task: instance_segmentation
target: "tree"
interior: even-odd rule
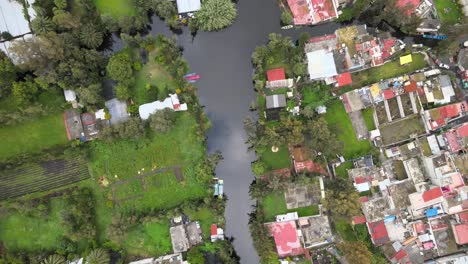
[[[77,95],[79,98],[80,103],[84,105],[95,105],[100,101],[101,97],[100,93],[102,92],[102,88],[100,84],[92,84],[85,88],[81,87],[77,89],[76,90]]]
[[[127,85],[119,83],[119,84],[115,86],[115,90],[117,98],[121,100],[127,100],[131,96],[129,87]]]
[[[85,264],[106,264],[110,263],[110,260],[109,253],[103,249],[102,249],[98,248],[100,249],[95,249],[91,251],[88,255],[85,260]]]
[[[52,31],[54,30],[55,26],[54,22],[48,17],[40,16],[38,16],[32,20],[31,25],[33,32],[39,35],[39,34],[43,34],[47,32]]]
[[[341,142],[337,139],[336,135],[331,132],[328,127],[327,121],[321,116],[318,120],[308,121],[306,129],[307,137],[306,144],[312,154],[317,154],[320,152],[324,155],[330,157],[338,153],[342,150],[342,146]]]
[[[192,264],[203,264],[205,263],[203,251],[199,248],[201,247],[192,247],[188,252],[187,257],[187,261]]]
[[[291,25],[293,22],[293,18],[292,14],[288,11],[283,11],[281,14],[281,22],[285,25]]]
[[[349,263],[358,264],[371,264],[372,254],[368,249],[365,244],[361,241],[355,241],[353,242],[345,242],[338,244],[338,246],[339,250],[343,253]]]
[[[164,133],[169,131],[172,127],[174,123],[175,119],[175,113],[172,109],[166,108],[165,109],[157,111],[157,112],[150,115],[149,118],[149,122],[150,128],[157,132]]]
[[[13,64],[9,58],[2,54],[0,54],[0,98],[6,95],[11,89],[11,87],[14,81],[16,81],[17,77],[18,77],[19,69]]]
[[[100,138],[107,142],[111,142],[118,139],[137,139],[145,136],[145,130],[143,125],[139,117],[130,117],[126,122],[104,127],[100,134]]]
[[[281,122],[284,126],[285,131],[285,135],[287,143],[294,145],[296,145],[300,144],[304,141],[303,128],[303,123],[299,120],[289,116],[286,118],[282,118]]]
[[[216,31],[226,27],[233,23],[237,15],[237,12],[235,4],[229,0],[205,0],[202,5],[196,16],[196,21],[199,28],[205,31]]]
[[[32,80],[31,81],[30,79],[22,82],[14,82],[12,88],[12,94],[13,96],[20,104],[25,103],[30,101],[37,95],[39,88],[37,84]]]
[[[1,40],[5,40],[8,41],[13,39],[14,38],[11,34],[11,33],[7,31],[3,31],[2,33],[1,31],[0,38]]]
[[[165,20],[168,20],[177,15],[177,9],[173,2],[164,0],[153,0],[152,3],[154,9],[157,15]]]
[[[46,258],[43,260],[42,260],[41,264],[66,264],[65,258],[63,256],[54,254],[56,255],[51,255]]]
[[[83,44],[89,48],[96,48],[100,46],[102,44],[103,40],[103,34],[95,28],[95,26],[91,24],[87,24],[81,28],[80,36],[80,40]]]
[[[132,64],[133,64],[132,60],[128,52],[123,51],[115,54],[111,57],[107,66],[107,71],[110,77],[114,80],[118,81],[125,82],[132,78],[133,74]]]
[[[324,207],[331,211],[331,213],[341,216],[351,217],[359,214],[361,209],[361,205],[359,201],[359,195],[351,184],[347,181],[339,178],[331,182],[326,182],[327,188],[326,197],[323,202]]]
[[[253,171],[255,175],[261,175],[265,173],[267,169],[267,168],[266,164],[262,161],[260,160],[258,160],[252,163],[252,171]]]

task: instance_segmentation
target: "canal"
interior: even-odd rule
[[[282,30],[280,23],[280,11],[276,0],[239,0],[238,5],[238,17],[234,24],[226,29],[218,32],[199,32],[194,38],[187,29],[176,36],[178,44],[184,48],[184,56],[193,71],[201,75],[201,79],[196,84],[199,91],[199,99],[212,123],[212,127],[208,133],[208,152],[221,151],[224,158],[217,167],[216,172],[217,177],[225,180],[225,193],[228,199],[225,214],[227,236],[234,236],[234,245],[237,253],[241,259],[241,263],[250,264],[259,263],[259,258],[253,246],[248,226],[249,214],[253,209],[254,201],[249,198],[249,187],[254,179],[250,166],[255,157],[254,153],[248,152],[248,147],[245,143],[247,139],[243,127],[243,121],[247,116],[253,114],[249,110],[249,105],[256,97],[252,82],[252,74],[251,55],[257,45],[265,44],[268,39],[268,34],[275,32],[297,39],[301,32],[309,32],[311,36],[318,36],[332,33],[341,25],[337,23],[328,23],[316,26],[297,29]],[[153,17],[150,33],[155,36],[160,33],[170,38],[173,34],[165,24],[157,17]],[[122,41],[114,37],[113,51],[122,49]],[[411,43],[413,38],[405,38],[405,42]]]

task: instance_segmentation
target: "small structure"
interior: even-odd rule
[[[265,224],[269,230],[274,239],[277,251],[279,257],[282,258],[289,256],[293,256],[302,255],[304,251],[299,238],[295,220],[294,221],[281,222],[269,223]]]
[[[127,111],[127,105],[125,101],[119,101],[119,100],[115,98],[105,102],[105,106],[109,109],[110,118],[110,122],[111,124],[115,124],[123,122],[127,120],[129,116],[129,114]]]
[[[281,215],[277,215],[276,218],[276,222],[284,222],[294,220],[298,220],[299,218],[298,213],[296,212],[293,212],[289,213]]]
[[[214,192],[214,196],[216,196],[222,198],[223,196],[224,181],[220,179],[216,178],[215,177]]]
[[[194,12],[195,12],[201,9],[201,4],[200,0],[176,0],[177,4],[178,13],[181,14],[188,14]]]
[[[323,215],[318,215],[320,216],[304,217],[300,218],[298,221],[299,226],[302,234],[304,246],[306,248],[311,248],[325,245],[333,242],[333,237],[327,216]]]
[[[224,230],[216,225],[217,224],[212,224],[211,227],[211,242],[214,242],[218,240],[224,240]]]
[[[284,68],[275,68],[277,69],[272,69],[267,71],[267,77],[266,88],[268,88],[274,90],[278,88],[286,87],[291,88],[293,85],[293,79],[286,79],[285,71]]]
[[[266,108],[268,109],[281,108],[286,107],[286,98],[284,94],[274,94],[276,95],[272,95],[266,96]]]
[[[78,107],[76,94],[75,91],[71,90],[64,90],[64,93],[65,101],[68,102],[72,103],[72,107],[75,108],[77,108]]]
[[[336,67],[335,65],[335,61],[333,57],[333,53],[326,50],[316,50],[318,51],[309,52],[307,53],[308,67],[308,72],[311,80],[320,80],[335,76],[337,75]]]
[[[85,136],[84,135],[83,127],[80,115],[76,110],[71,109],[66,111],[65,110],[64,117],[65,126],[67,134],[69,140],[79,139]]]
[[[352,84],[352,78],[350,72],[346,72],[339,74],[336,78],[338,88],[339,87],[350,85]]]
[[[190,243],[190,246],[194,246],[203,243],[202,235],[202,231],[200,227],[200,225],[198,221],[194,221],[185,225],[185,227],[189,243]]]
[[[325,106],[319,106],[315,108],[315,111],[319,114],[325,114],[327,111],[327,107]]]
[[[400,65],[403,65],[408,64],[412,62],[412,55],[410,54],[403,56],[400,57]]]
[[[150,115],[155,113],[156,112],[167,108],[176,111],[185,111],[189,108],[187,108],[187,104],[181,104],[178,98],[177,94],[169,94],[169,98],[168,96],[164,101],[155,101],[151,103],[140,105],[139,110],[140,117],[143,121],[144,120],[148,119]]]

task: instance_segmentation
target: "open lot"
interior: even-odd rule
[[[132,1],[130,0],[94,0],[94,2],[98,10],[101,14],[106,14],[116,19],[127,16],[134,16],[136,12],[133,6],[132,5]]]
[[[25,153],[36,153],[44,149],[54,147],[54,146],[66,144],[68,140],[66,132],[62,113],[58,113],[53,115],[42,117],[15,125],[0,127],[0,137],[2,140],[2,146],[0,149],[0,161]]]
[[[420,135],[425,133],[425,129],[423,124],[419,115],[413,115],[411,117],[380,126],[381,135],[384,145],[388,145],[394,143],[396,143],[403,140],[408,139],[413,135]]]
[[[346,159],[362,156],[370,152],[372,147],[369,141],[365,140],[359,141],[356,137],[355,132],[350,119],[344,108],[343,103],[339,100],[335,100],[334,102],[330,103],[325,116],[329,126],[332,131],[337,134],[338,139],[344,144],[343,154]]]
[[[340,178],[348,180],[349,178],[347,170],[352,169],[353,167],[353,162],[349,161],[347,162],[341,163],[339,166],[335,167],[335,172],[336,176],[340,177]]]
[[[285,214],[291,212],[298,212],[300,217],[305,216],[309,216],[318,214],[319,210],[318,205],[313,205],[299,208],[291,209],[287,209],[285,200],[284,193],[280,192],[275,192],[265,196],[262,202],[263,208],[265,215],[267,221],[275,221],[275,216],[281,214]]]
[[[291,167],[291,159],[289,153],[289,151],[287,145],[282,145],[281,147],[280,145],[278,152],[272,152],[271,148],[267,148],[263,149],[259,152],[258,153],[260,158],[267,166],[268,170],[272,170]]]
[[[132,195],[144,195],[136,199],[131,199],[119,203],[119,208],[124,211],[131,210],[155,210],[174,207],[184,201],[202,198],[208,195],[209,190],[204,182],[203,176],[197,175],[195,166],[203,159],[205,148],[201,138],[197,136],[199,127],[194,118],[189,112],[179,113],[175,126],[168,133],[152,135],[151,139],[139,141],[127,141],[123,140],[108,144],[101,142],[91,142],[91,165],[96,178],[103,176],[108,178],[110,184],[123,180],[128,180],[153,170],[175,166],[182,166],[183,182],[178,182],[173,172],[157,173],[145,179],[146,188],[139,182],[131,181],[130,186],[120,186],[116,195],[123,199]],[[111,194],[111,188],[105,189]]]
[[[154,59],[157,49],[149,53],[148,56],[149,60],[136,75],[135,90],[135,99],[137,104],[142,104],[152,102],[158,99],[157,93],[166,93],[169,91],[175,91],[177,87],[173,80],[172,76],[160,65]]]
[[[352,74],[352,78],[353,82],[352,87],[355,88],[359,88],[369,84],[376,83],[383,79],[387,79],[395,77],[421,69],[427,66],[426,62],[424,60],[424,55],[415,52],[412,56],[412,62],[408,64],[400,66],[398,60],[385,63],[384,65],[353,73]]]
[[[362,115],[364,119],[366,126],[368,130],[369,131],[373,130],[377,127],[375,127],[374,117],[373,119],[374,113],[375,111],[373,107],[369,107],[367,108],[362,110]]]
[[[457,2],[458,1],[444,0],[435,0],[433,1],[436,7],[438,15],[441,21],[444,23],[452,25],[458,23],[462,14],[462,12],[460,6]]]

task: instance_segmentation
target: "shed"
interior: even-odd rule
[[[193,12],[197,11],[201,9],[201,4],[200,0],[177,0],[177,5],[178,13],[181,14]]]
[[[273,81],[285,80],[286,79],[285,70],[284,68],[275,68],[277,69],[272,69],[267,71],[267,77],[268,81],[272,82]]]
[[[286,98],[284,94],[274,94],[276,95],[272,95],[266,96],[266,108],[269,109],[274,108],[278,108],[285,107],[286,105]]]
[[[71,102],[76,101],[76,95],[75,91],[71,90],[64,90],[64,95],[66,103],[67,102]]]
[[[352,84],[352,78],[350,73],[348,72],[344,72],[346,73],[339,74],[336,78],[338,87],[344,86]]]
[[[410,54],[403,56],[400,57],[400,65],[402,65],[407,64],[412,62],[412,55]]]

